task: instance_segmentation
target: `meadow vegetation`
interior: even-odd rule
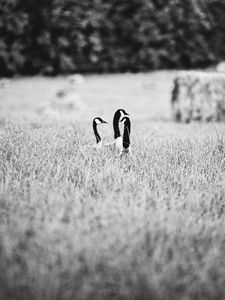
[[[175,124],[163,115],[156,120],[148,115],[147,110],[142,105],[143,113],[135,117],[135,106],[137,111],[146,100],[140,96],[140,101],[134,101],[137,94],[133,94],[131,100],[117,99],[116,103],[133,112],[132,145],[133,157],[118,157],[110,150],[95,151],[87,147],[95,141],[90,128],[90,115],[85,116],[84,120],[44,120],[30,113],[26,119],[19,117],[1,117],[0,144],[0,299],[62,299],[130,299],[178,300],[197,299],[225,299],[225,239],[224,235],[225,221],[224,217],[225,201],[225,141],[223,137],[225,124]],[[164,91],[156,86],[154,92],[159,97],[154,99],[149,98],[149,105],[154,113],[159,110],[155,102],[161,103],[160,96],[164,95]],[[103,108],[104,114],[109,115],[113,106],[110,96],[106,92],[105,99],[108,104],[107,108]],[[103,95],[108,77],[95,77],[95,82],[102,86]],[[108,141],[112,138],[111,133],[102,126],[102,134]],[[87,78],[86,88],[90,93],[94,78]],[[95,106],[101,110],[101,101],[95,100]],[[130,80],[128,75],[123,75],[120,81]],[[34,85],[34,94],[40,93]],[[7,92],[1,91],[2,100]],[[118,92],[125,87],[116,86]],[[172,74],[167,74],[168,83]],[[14,101],[24,101],[22,97]],[[164,99],[166,107],[168,99]],[[2,112],[4,105],[1,101]]]

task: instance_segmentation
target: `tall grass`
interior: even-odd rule
[[[221,134],[223,127],[218,135],[210,133],[199,125],[192,125],[171,130],[168,123],[143,136],[140,131],[132,135],[133,157],[118,158],[111,150],[94,151],[86,146],[92,142],[86,126],[82,127],[72,123],[51,124],[34,122],[7,122],[0,132],[0,299],[43,299],[47,300],[98,299],[164,299],[172,300],[181,299],[225,299],[225,220],[224,216],[225,202],[225,144]],[[195,134],[189,132],[190,126],[195,130]]]

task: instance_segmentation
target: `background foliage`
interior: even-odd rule
[[[30,75],[40,73],[48,75],[53,75],[61,73],[80,72],[108,72],[141,71],[165,68],[169,69],[178,68],[194,68],[205,67],[225,58],[225,26],[224,22],[225,2],[218,0],[128,0],[121,1],[117,0],[87,0],[83,1],[75,0],[0,0],[0,76],[10,76],[16,74]]]

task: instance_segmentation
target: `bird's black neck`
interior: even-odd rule
[[[114,140],[115,139],[121,136],[119,126],[120,113],[121,112],[117,111],[114,116],[113,121],[114,136]]]
[[[127,119],[124,124],[123,142],[123,147],[124,149],[128,149],[130,145],[130,136],[131,128],[131,124],[129,119]]]
[[[93,129],[96,139],[96,141],[98,144],[101,140],[101,138],[97,130],[97,125],[93,120]]]

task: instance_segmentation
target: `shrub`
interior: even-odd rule
[[[0,45],[0,76],[19,74],[32,74],[43,73],[49,75],[77,72],[110,72],[141,71],[166,68],[191,68],[204,67],[225,59],[224,17],[225,5],[219,0],[196,1],[192,0],[174,0],[170,1],[152,0],[130,0],[120,1],[116,0],[112,3],[108,0],[87,0],[83,2],[76,0],[67,0],[63,1],[57,0],[34,0],[30,1],[16,0],[0,1],[0,31],[2,38]]]

